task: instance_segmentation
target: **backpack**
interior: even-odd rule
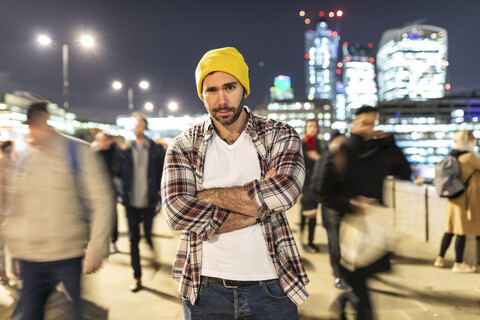
[[[455,198],[459,196],[463,193],[465,189],[469,179],[468,178],[464,185],[459,178],[460,166],[458,159],[459,155],[449,154],[442,160],[436,164],[435,169],[435,178],[433,183],[439,196],[451,199]]]

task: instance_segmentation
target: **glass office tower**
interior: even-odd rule
[[[316,24],[316,30],[308,30],[305,34],[305,85],[307,98],[310,100],[315,99],[324,99],[335,100],[336,78],[336,66],[338,54],[338,45],[340,37],[337,32],[329,29],[327,23],[324,19],[319,19]]]
[[[439,27],[428,25],[411,25],[401,28],[388,30],[384,32],[380,41],[377,57],[378,84],[380,101],[387,101],[403,99],[420,101],[430,99],[444,97],[447,61],[447,31]]]

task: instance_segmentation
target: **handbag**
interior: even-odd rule
[[[369,207],[368,213],[348,213],[344,215],[340,225],[340,249],[341,255],[340,262],[343,267],[352,272],[358,269],[369,266],[382,258],[393,250],[396,236],[392,229],[388,227],[385,221],[388,216],[387,208],[377,205]]]

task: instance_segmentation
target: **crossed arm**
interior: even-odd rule
[[[207,189],[196,193],[196,198],[200,200],[214,205],[221,208],[229,210],[231,212],[219,229],[217,229],[216,233],[223,233],[237,230],[257,223],[257,219],[259,216],[259,210],[252,201],[244,187],[238,186],[240,187],[219,188]],[[273,168],[267,172],[264,179],[267,179],[275,175],[275,169]]]

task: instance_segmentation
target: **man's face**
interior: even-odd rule
[[[305,131],[306,135],[310,137],[313,137],[317,135],[318,133],[318,125],[316,121],[308,121],[306,124]]]
[[[95,136],[95,140],[97,143],[99,149],[104,150],[109,148],[111,141],[102,131]]]
[[[211,117],[223,126],[227,126],[233,124],[239,117],[243,109],[244,91],[242,86],[235,77],[227,73],[218,71],[208,75],[204,78],[202,93],[204,101],[204,104]]]
[[[351,132],[357,134],[361,136],[366,140],[372,139],[375,135],[374,127],[378,114],[377,112],[367,112],[359,115],[355,118],[352,124],[351,128]]]
[[[32,120],[28,123],[31,138],[32,138],[34,143],[41,143],[48,137],[49,133],[49,127],[47,123],[49,116],[49,115],[45,113],[45,114],[38,115]]]
[[[143,137],[145,132],[147,128],[145,121],[139,119],[136,121],[136,125],[133,130],[136,137]]]

